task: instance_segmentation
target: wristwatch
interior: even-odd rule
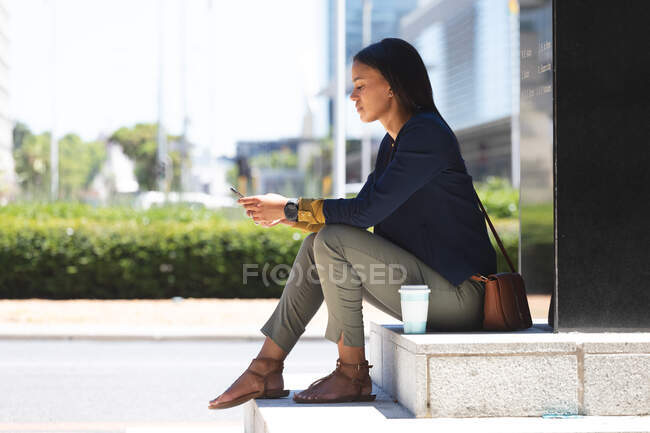
[[[285,218],[290,221],[297,221],[298,219],[298,199],[296,198],[290,198],[286,204],[284,208],[284,210]]]

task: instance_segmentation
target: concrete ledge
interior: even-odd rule
[[[292,402],[293,392],[287,399],[249,401],[244,407],[245,433],[284,433],[301,432],[317,433],[322,432],[333,433],[361,432],[384,433],[406,432],[413,433],[454,433],[465,432],[488,433],[598,433],[625,432],[646,433],[650,432],[650,417],[624,416],[591,416],[553,419],[537,417],[447,418],[436,418],[414,419],[404,408],[393,402],[381,389],[375,389],[379,393],[377,402],[369,403],[325,404],[296,404]]]
[[[397,403],[380,388],[373,384],[373,393],[378,394],[374,402],[322,404],[298,404],[293,401],[294,393],[307,387],[313,377],[308,378],[295,375],[285,375],[285,385],[294,390],[287,398],[267,400],[252,400],[244,405],[244,424],[246,433],[289,432],[317,432],[324,431],[330,432],[372,431],[388,419],[405,419],[412,418],[411,413],[405,408]]]
[[[373,381],[413,413],[415,417],[529,417],[555,413],[597,416],[650,415],[650,333],[556,333],[543,321],[535,321],[534,326],[528,330],[513,332],[477,332],[433,333],[418,335],[405,335],[400,325],[379,325],[371,322],[369,360],[375,367],[370,370]]]

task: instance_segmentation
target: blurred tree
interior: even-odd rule
[[[33,134],[25,124],[17,122],[13,130],[14,144],[13,156],[15,161],[17,180],[26,199],[46,200],[49,196],[51,178],[50,173],[50,133],[46,132],[38,135]],[[95,175],[99,170],[106,156],[104,143],[98,141],[90,142],[84,142],[77,134],[67,134],[59,140],[59,152],[60,198],[67,199],[77,199],[82,191],[87,188]]]
[[[263,154],[256,155],[250,158],[250,167],[279,169],[282,168],[297,168],[298,162],[297,154],[293,153],[287,148]]]
[[[75,134],[67,134],[59,140],[60,162],[60,197],[66,199],[75,199],[79,198],[79,193],[90,185],[94,177],[99,171],[103,162],[106,158],[106,150],[105,145],[102,141],[87,142],[83,142],[79,136]]]
[[[229,185],[236,186],[238,181],[238,169],[237,165],[234,165],[228,169],[226,173],[226,181]]]
[[[169,154],[172,161],[172,181],[170,187],[171,191],[182,191],[182,164],[184,159],[179,151],[173,150],[169,152]]]
[[[26,198],[37,200],[47,199],[49,195],[50,185],[50,133],[47,132],[37,135],[32,134],[24,124],[18,123],[14,131],[14,137],[18,136],[18,140],[15,144],[13,152],[15,164],[15,168],[18,184]]]
[[[24,123],[17,121],[13,129],[13,139],[14,149],[17,149],[21,147],[24,139],[26,135],[31,134],[30,129]]]
[[[135,161],[135,174],[141,189],[148,190],[158,190],[156,174],[157,150],[156,138],[158,125],[151,123],[139,123],[132,127],[121,127],[110,136],[109,140],[120,144],[126,155]],[[178,191],[181,186],[181,154],[177,151],[170,151],[169,155],[172,161],[173,169],[173,174],[171,186],[171,190]],[[170,144],[179,140],[180,136],[168,135],[168,141]]]

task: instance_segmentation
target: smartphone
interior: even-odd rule
[[[238,191],[238,190],[231,186],[230,189],[233,193],[237,194],[240,198],[242,198],[245,196]]]
[[[231,186],[230,189],[233,193],[237,194],[241,199],[242,197],[243,199],[244,195],[240,193],[237,189]],[[260,223],[256,222],[254,223],[257,225]]]

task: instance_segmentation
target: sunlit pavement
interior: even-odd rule
[[[208,401],[217,396],[239,376],[257,353],[261,342],[227,341],[220,342],[86,341],[4,340],[0,344],[0,432],[87,432],[164,433],[243,432],[242,406],[219,411],[207,409]],[[285,362],[285,373],[317,379],[333,370],[337,356],[335,344],[324,341],[300,341]]]
[[[248,313],[237,303],[212,303],[206,306],[199,302],[185,302],[161,313],[164,302],[155,303],[158,314],[172,321],[171,328],[176,332],[182,324],[194,324],[188,318],[198,321],[209,338],[205,340],[174,340],[178,335],[161,332],[161,324],[145,315],[153,306],[145,302],[120,303],[38,302],[5,301],[1,303],[4,321],[0,329],[13,328],[3,334],[7,339],[0,339],[0,432],[49,432],[200,433],[211,431],[226,433],[243,431],[243,408],[239,407],[218,411],[206,409],[208,402],[222,392],[249,364],[261,344],[259,328],[278,300],[265,300],[248,304]],[[320,310],[304,335],[310,339],[300,340],[285,363],[287,386],[296,389],[334,370],[337,355],[335,345],[322,339],[326,318],[325,312]],[[529,299],[532,316],[545,318],[548,310],[548,296],[532,295]],[[115,323],[95,324],[97,317],[106,319],[118,316],[140,318],[138,323],[123,323],[119,329]],[[386,323],[392,318],[364,306],[364,318]],[[257,341],[215,338],[219,334],[234,334],[234,328],[249,339],[256,335]],[[102,340],[92,326],[107,326],[106,334],[123,336],[116,339]],[[57,339],[33,339],[36,335],[57,336]],[[138,339],[119,339],[130,333],[140,335]],[[78,334],[90,339],[67,339]],[[174,337],[168,340],[155,341],[163,335]],[[35,335],[33,326],[39,326],[42,332]],[[212,314],[201,313],[208,306]],[[242,324],[256,322],[248,329]],[[194,330],[187,335],[202,336]],[[44,318],[43,305],[50,315]],[[152,332],[140,322],[155,328]],[[67,327],[64,333],[59,327]]]
[[[164,423],[142,422],[74,422],[52,423],[0,423],[0,432],[23,433],[51,433],[96,433],[109,433],[113,432],[136,433],[238,433],[245,431],[241,421],[218,421],[216,422],[188,422]]]

